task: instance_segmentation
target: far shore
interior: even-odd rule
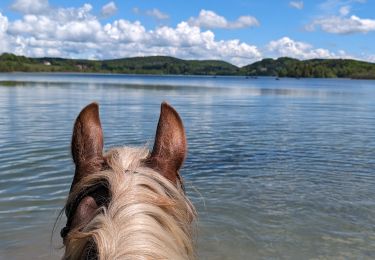
[[[15,71],[10,72],[0,72],[0,76],[3,75],[43,75],[61,75],[88,76],[113,76],[136,77],[177,77],[175,78],[187,77],[208,79],[223,78],[235,78],[253,81],[254,80],[263,79],[276,80],[274,81],[285,80],[346,80],[375,80],[375,78],[360,78],[338,77],[325,78],[323,77],[289,77],[267,76],[255,76],[233,75],[211,75],[189,74],[146,74],[124,73],[100,72],[74,72],[70,71],[50,72],[33,72]],[[40,80],[15,80],[11,79],[3,80],[0,79],[0,86],[13,86],[31,84],[36,83],[40,83]]]
[[[0,55],[0,72],[7,73],[21,72],[44,73],[89,73],[112,74],[139,75],[146,75],[205,76],[217,77],[220,76],[239,76],[254,79],[265,76],[279,78],[335,78],[366,79],[375,79],[375,63],[356,60],[344,59],[320,59],[300,60],[287,57],[283,57],[275,59],[267,58],[242,67],[237,66],[222,60],[185,60],[167,56],[157,56],[139,57],[105,60],[85,60],[47,57],[39,58],[33,58],[6,53]]]

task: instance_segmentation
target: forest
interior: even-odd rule
[[[346,59],[319,59],[301,60],[285,57],[274,59],[268,58],[242,67],[238,67],[225,61],[215,60],[186,60],[165,56],[160,56],[138,57],[107,60],[93,60],[75,59],[53,58],[49,57],[41,58],[31,58],[7,53],[3,53],[0,57],[0,72],[71,72],[104,73],[139,74],[170,75],[210,75],[214,76],[218,75],[237,76],[264,76],[283,77],[306,78],[341,78],[364,79],[375,79],[375,64],[363,61]]]

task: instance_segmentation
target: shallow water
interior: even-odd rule
[[[82,107],[94,100],[99,102],[106,147],[122,145],[151,145],[158,118],[160,102],[167,100],[177,109],[184,121],[189,142],[189,155],[182,171],[190,197],[199,211],[198,239],[199,259],[375,259],[375,81],[330,80],[312,79],[307,80],[261,78],[253,79],[230,77],[180,77],[60,74],[0,74],[0,80],[17,81],[16,86],[0,86],[0,227],[0,259],[56,259],[61,255],[59,233],[64,220],[58,222],[57,229],[51,242],[53,224],[64,202],[74,172],[69,149],[73,121]]]

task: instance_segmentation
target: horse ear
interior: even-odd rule
[[[161,111],[156,133],[154,146],[148,161],[150,167],[161,173],[165,177],[174,183],[177,183],[177,179],[179,178],[178,171],[181,167],[186,156],[187,150],[187,143],[183,124],[181,118],[174,108],[165,102],[161,103]]]
[[[72,138],[71,149],[73,160],[76,166],[75,174],[72,186],[77,182],[87,175],[100,169],[103,162],[103,134],[99,116],[99,108],[97,103],[91,103],[82,110],[76,120],[74,126]]]

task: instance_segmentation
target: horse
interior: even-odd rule
[[[75,121],[72,135],[71,148],[72,157],[75,165],[75,171],[68,197],[65,206],[66,226],[60,231],[65,249],[62,259],[195,259],[194,238],[194,224],[197,214],[195,208],[185,194],[183,180],[179,173],[187,153],[187,142],[184,128],[181,118],[174,108],[164,101],[161,105],[161,109],[152,152],[144,147],[122,147],[112,148],[103,154],[103,132],[100,120],[98,103],[92,103],[83,108]]]

